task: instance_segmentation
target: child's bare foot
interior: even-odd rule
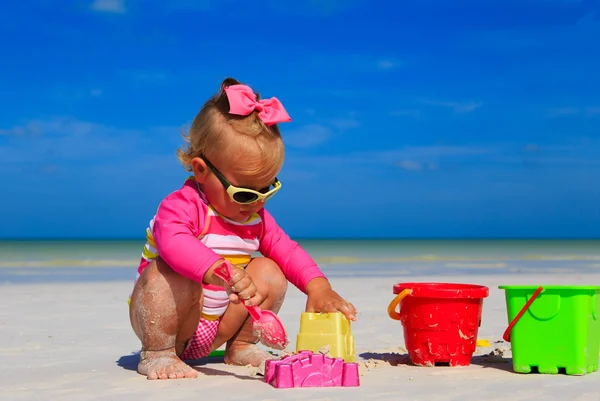
[[[141,359],[138,368],[138,372],[143,375],[146,375],[149,380],[166,379],[197,378],[197,372],[178,358],[173,349],[167,349],[169,350],[157,351],[141,351]]]
[[[224,358],[225,364],[244,366],[250,365],[254,367],[258,367],[263,364],[267,359],[275,359],[276,357],[262,349],[258,348],[256,344],[249,344],[247,343],[237,344],[235,342],[228,346]]]

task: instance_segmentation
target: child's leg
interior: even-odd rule
[[[221,319],[216,339],[213,343],[213,350],[219,347],[227,341],[227,348],[224,361],[229,364],[258,366],[271,355],[255,346],[259,339],[252,334],[252,321],[244,305],[231,303]],[[245,269],[253,280],[259,293],[265,297],[263,301],[259,306],[263,309],[270,310],[277,313],[282,305],[287,288],[287,279],[275,262],[267,258],[254,258]]]
[[[202,285],[175,273],[160,257],[146,267],[135,285],[130,304],[130,320],[134,331],[142,343],[141,361],[138,366],[138,372],[145,375],[150,379],[157,379],[190,378],[197,377],[197,372],[179,359],[178,355],[182,353],[187,340],[192,337],[198,326],[202,304]]]

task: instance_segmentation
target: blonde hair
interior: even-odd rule
[[[204,155],[210,160],[215,157],[221,160],[229,160],[243,156],[247,152],[260,152],[260,165],[255,167],[254,174],[263,171],[272,171],[276,173],[281,169],[284,157],[284,147],[279,128],[275,125],[268,126],[257,116],[259,112],[255,111],[246,116],[235,115],[229,113],[230,105],[224,89],[229,86],[241,83],[232,78],[226,78],[222,83],[219,91],[214,94],[202,107],[195,117],[187,134],[182,133],[185,143],[183,147],[177,150],[177,157],[187,171],[192,171],[191,162],[193,158]],[[257,93],[257,100],[261,97]]]

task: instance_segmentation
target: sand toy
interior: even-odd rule
[[[357,363],[346,363],[342,358],[331,358],[325,355],[308,351],[303,351],[299,353],[285,357],[279,360],[267,360],[265,367],[265,382],[277,388],[310,387],[334,387],[338,386],[347,387],[354,387],[359,386],[359,375]]]
[[[504,339],[511,342],[514,371],[520,373],[538,372],[548,374],[556,374],[562,371],[568,375],[581,375],[597,371],[600,349],[600,286],[500,286],[505,292],[509,325],[504,334]]]
[[[315,352],[323,352],[329,356],[336,358],[341,358],[348,362],[355,362],[354,339],[352,334],[350,321],[340,312],[330,313],[313,313],[305,312],[301,315],[299,335],[297,335],[296,348],[296,352],[307,350]]]
[[[469,284],[439,283],[398,283],[392,289],[397,295],[388,306],[388,314],[393,319],[401,321],[404,331],[405,346],[413,364],[423,366],[447,365],[452,366],[469,366],[476,347],[478,330],[481,324],[481,318],[483,299],[489,295],[489,289],[485,286]],[[398,304],[401,304],[399,313],[395,310]]]

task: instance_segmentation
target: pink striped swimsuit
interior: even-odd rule
[[[273,260],[282,270],[287,279],[299,289],[304,292],[309,281],[317,277],[325,277],[311,257],[279,227],[271,215],[264,208],[244,222],[235,222],[221,215],[212,208],[192,177],[186,180],[182,188],[168,195],[160,204],[157,212],[146,231],[147,241],[144,247],[138,271],[137,278],[150,262],[159,255],[175,272],[200,283],[205,273],[217,260],[224,258],[239,268],[245,268],[257,251],[264,256]],[[216,335],[219,319],[226,311],[229,301],[224,288],[208,284],[203,284],[204,300],[202,315],[198,329],[181,359],[197,359],[207,355]]]

